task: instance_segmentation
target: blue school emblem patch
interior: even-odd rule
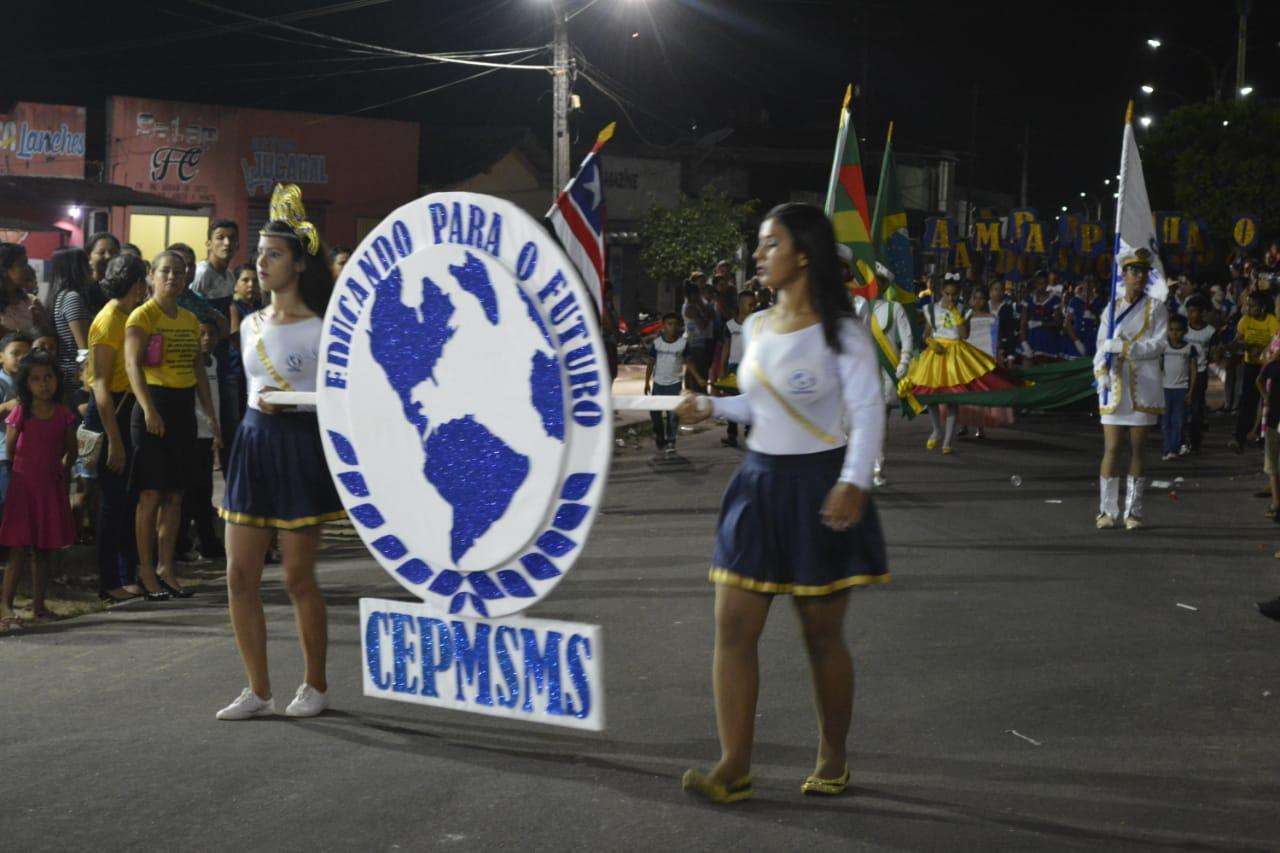
[[[402,206],[363,240],[344,269],[325,316],[317,407],[328,461],[346,507],[370,551],[398,582],[433,607],[452,614],[499,616],[518,612],[548,593],[578,557],[600,502],[613,447],[610,378],[597,322],[597,308],[562,251],[540,223],[510,203],[487,196],[443,192]]]

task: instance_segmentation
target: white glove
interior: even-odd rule
[[[1082,356],[1086,355],[1087,350],[1083,342],[1078,339],[1074,341],[1074,345],[1079,354]]]
[[[896,367],[895,375],[898,380],[905,378],[909,371],[909,363],[901,363]]]
[[[1024,357],[1029,358],[1033,357],[1033,352],[1029,345],[1026,341],[1022,341],[1020,346],[1020,350]]]
[[[1122,354],[1126,343],[1122,338],[1112,338],[1107,340],[1104,346],[1104,352],[1112,354]]]

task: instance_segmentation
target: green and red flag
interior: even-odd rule
[[[871,239],[870,219],[856,133],[853,132],[849,106],[852,96],[852,84],[846,90],[841,110],[838,133],[824,211],[832,221],[837,241],[851,249],[854,263],[852,293],[873,300],[878,294],[878,287],[874,274],[875,254]]]
[[[901,288],[909,289],[914,277],[914,267],[912,250],[908,234],[908,222],[897,179],[892,143],[893,123],[890,122],[882,163],[871,230],[873,247],[876,256],[893,274],[896,282]]]

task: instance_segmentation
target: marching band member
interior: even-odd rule
[[[877,300],[860,313],[871,334],[879,366],[883,402],[887,409],[893,410],[903,405],[904,398],[900,397],[899,386],[908,373],[914,352],[914,338],[908,318],[902,304],[892,298],[890,292],[894,288],[895,276],[891,270],[877,261],[875,270],[885,298]],[[885,460],[884,443],[887,439],[887,431],[876,459],[873,478],[874,486],[884,486],[887,481],[883,475]],[[905,402],[914,411],[921,411],[919,406],[910,395]]]
[[[1017,384],[1001,371],[993,359],[981,350],[967,342],[969,327],[957,303],[960,281],[948,277],[943,284],[940,298],[925,310],[927,326],[925,337],[926,346],[910,368],[907,379],[915,396],[998,390],[1013,387]],[[958,407],[948,404],[944,427],[939,404],[928,406],[932,430],[925,447],[930,451],[937,448],[941,439],[943,454],[951,454]]]
[[[316,555],[320,541],[320,524],[346,517],[326,466],[316,413],[267,403],[259,397],[265,391],[314,391],[324,315],[334,280],[315,227],[307,220],[297,185],[277,186],[271,199],[270,220],[260,233],[257,266],[262,290],[271,294],[270,305],[246,317],[240,325],[242,358],[249,384],[249,408],[236,433],[226,473],[226,489],[220,514],[226,522],[227,571],[230,615],[249,686],[215,716],[222,720],[243,720],[276,713],[268,673],[265,617],[259,588],[273,534],[278,532],[286,587],[293,603],[305,661],[305,678],[285,714],[302,718],[322,713],[329,705],[326,680],[327,614],[323,595],[315,580]]]
[[[1167,313],[1164,304],[1146,295],[1146,288],[1152,266],[1151,253],[1144,248],[1120,258],[1124,289],[1105,310],[1100,322],[1094,364],[1104,436],[1104,451],[1100,468],[1100,508],[1095,522],[1098,529],[1112,529],[1120,516],[1119,501],[1118,455],[1127,438],[1130,453],[1124,521],[1126,529],[1136,529],[1142,526],[1142,496],[1145,485],[1143,451],[1148,430],[1164,410],[1161,358],[1166,341]],[[1109,329],[1114,316],[1114,333]]]
[[[884,538],[870,492],[874,460],[883,439],[884,409],[872,345],[866,329],[855,320],[848,292],[840,274],[832,225],[820,209],[802,203],[775,207],[762,222],[756,257],[763,283],[778,294],[775,308],[752,315],[746,325],[739,397],[687,397],[676,411],[684,422],[698,422],[713,414],[752,425],[747,454],[729,486],[722,505],[711,579],[716,585],[713,685],[722,759],[709,773],[690,769],[683,776],[684,789],[714,803],[732,803],[752,796],[750,770],[759,679],[758,644],[774,594],[794,595],[812,669],[819,712],[820,739],[815,772],[800,786],[806,794],[831,795],[843,793],[850,779],[846,749],[853,699],[853,668],[842,630],[851,587],[888,581]]]

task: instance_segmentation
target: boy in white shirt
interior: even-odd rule
[[[1187,403],[1192,397],[1197,379],[1198,349],[1185,340],[1187,321],[1185,317],[1175,314],[1168,317],[1168,337],[1163,356],[1163,382],[1165,401],[1165,410],[1162,416],[1162,429],[1164,441],[1163,461],[1169,461],[1191,452],[1182,439],[1182,428]]]
[[[681,336],[678,324],[679,317],[674,312],[663,315],[663,327],[653,342],[646,370],[644,391],[646,395],[662,396],[666,395],[677,396],[681,395],[686,369],[700,385],[705,386],[705,381],[692,361],[688,349],[689,339]],[[655,443],[659,449],[672,456],[675,452],[675,445],[679,430],[678,419],[674,413],[651,412]]]

